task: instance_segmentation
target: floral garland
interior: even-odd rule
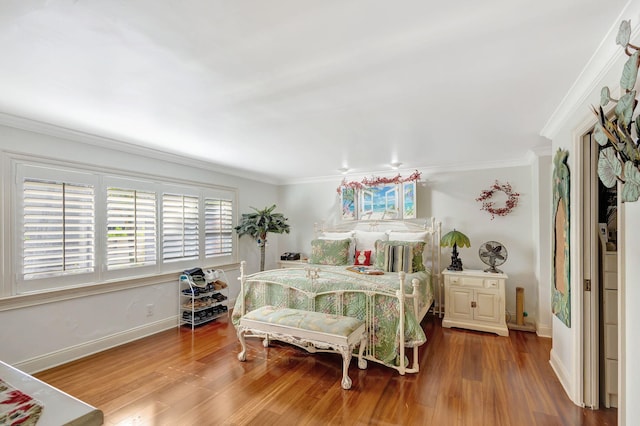
[[[518,202],[519,193],[513,191],[511,186],[508,182],[505,184],[501,184],[496,180],[494,184],[488,189],[482,191],[480,197],[476,198],[476,201],[482,202],[481,210],[488,211],[491,215],[491,220],[493,220],[495,216],[506,216],[517,206]],[[495,207],[495,203],[493,201],[489,201],[496,192],[503,192],[506,194],[507,198],[505,205],[499,208]]]
[[[362,189],[368,187],[386,184],[398,184],[406,182],[414,181],[418,181],[421,177],[421,173],[417,170],[407,178],[402,178],[400,174],[394,177],[371,177],[370,179],[365,177],[361,182],[353,181],[347,182],[345,178],[337,189],[337,193],[340,194],[342,193],[342,188],[348,188],[356,190]]]

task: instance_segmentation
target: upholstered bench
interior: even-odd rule
[[[237,355],[240,361],[246,361],[246,354],[245,333],[250,332],[261,335],[265,335],[264,346],[268,346],[270,337],[300,346],[312,352],[317,348],[323,349],[332,348],[343,356],[343,375],[341,383],[343,389],[350,389],[352,382],[348,375],[348,369],[354,348],[359,344],[358,365],[359,369],[365,369],[367,364],[363,356],[367,341],[364,322],[356,318],[288,308],[277,308],[270,306],[265,306],[249,312],[242,316],[238,328],[238,337],[242,346],[242,351]]]

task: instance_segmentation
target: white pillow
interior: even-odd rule
[[[388,233],[388,237],[390,241],[408,241],[412,242],[419,241],[427,242],[427,238],[429,237],[429,232],[425,231],[412,232],[406,231],[399,231],[390,230]]]
[[[363,231],[355,230],[356,250],[361,251],[366,250],[370,250],[375,254],[375,242],[378,240],[388,241],[388,236],[386,232],[370,231]]]
[[[346,232],[321,232],[319,236],[318,235],[318,239],[337,240],[349,238],[352,238],[354,235],[354,231],[350,231]]]
[[[337,240],[350,239],[349,250],[349,263],[352,264],[355,258],[356,242],[354,236],[354,231],[350,231],[346,232],[323,232],[319,234],[318,239],[323,240]]]

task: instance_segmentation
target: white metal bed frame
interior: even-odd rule
[[[429,233],[429,238],[427,242],[428,252],[428,260],[430,264],[424,265],[430,269],[434,292],[434,298],[437,303],[434,303],[432,313],[442,318],[444,314],[444,302],[443,298],[444,294],[441,261],[441,251],[440,243],[442,234],[441,227],[441,223],[433,217],[425,219],[393,220],[364,220],[344,221],[338,224],[329,226],[324,223],[314,224],[314,236],[317,237],[324,232],[344,232],[356,230],[373,231],[385,231],[414,232],[425,231]],[[421,321],[428,311],[424,311],[418,319]]]
[[[369,280],[363,275],[360,281],[366,289],[355,289],[318,292],[302,290],[277,281],[261,279],[261,272],[249,275],[245,273],[245,264],[244,260],[241,264],[240,277],[241,285],[240,296],[241,315],[245,314],[245,297],[247,286],[257,286],[256,291],[262,296],[264,305],[270,304],[267,298],[267,285],[277,285],[286,290],[287,298],[286,302],[287,308],[294,292],[303,292],[308,299],[308,310],[315,310],[316,298],[327,295],[333,295],[335,299],[335,313],[342,315],[345,295],[358,293],[366,295],[366,315],[365,322],[369,342],[373,341],[375,330],[375,297],[394,297],[398,299],[399,313],[399,335],[404,337],[405,327],[405,302],[412,302],[417,321],[421,323],[431,306],[425,306],[420,310],[418,297],[419,283],[415,278],[412,283],[413,288],[411,294],[405,294],[406,276],[404,272],[398,272],[399,289],[395,291],[391,290],[385,291],[380,288],[379,284]],[[394,225],[401,225],[397,230],[402,231],[420,230],[429,232],[430,237],[428,241],[431,277],[434,293],[434,300],[431,305],[434,314],[442,315],[442,296],[440,262],[440,246],[441,224],[433,219],[421,225],[405,221],[368,221],[364,224],[368,230],[378,230]],[[368,344],[365,351],[364,358],[371,361],[379,363],[397,370],[401,375],[419,372],[419,359],[418,346],[412,345],[412,365],[409,367],[405,358],[407,346],[403,337],[399,340],[398,359],[398,365],[383,361],[376,356],[375,345]],[[311,282],[311,289],[316,288],[315,282],[320,278],[321,271],[311,265],[301,269],[306,270],[307,277]],[[317,348],[312,345],[297,345],[310,352],[336,352],[331,350]],[[349,276],[349,274],[332,271],[329,275],[339,277],[340,275]],[[342,231],[346,228],[342,226],[331,230]],[[329,230],[316,227],[317,232]],[[437,296],[438,304],[434,304]],[[363,225],[362,221],[356,225]]]

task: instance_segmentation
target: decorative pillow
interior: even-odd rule
[[[375,245],[377,240],[381,240],[385,241],[388,240],[388,236],[386,232],[370,231],[365,231],[355,230],[356,245],[355,249],[360,251],[364,250],[368,250],[375,251]]]
[[[422,241],[426,242],[430,232],[424,231],[413,232],[409,231],[399,231],[389,230],[388,233],[388,239],[394,241],[407,241],[411,242],[416,241]]]
[[[350,263],[349,258],[349,249],[350,241],[349,239],[337,240],[326,240],[316,239],[311,242],[311,254],[309,263],[313,264],[334,265],[346,265]]]
[[[355,265],[370,266],[371,264],[371,250],[358,251],[358,249],[355,254]]]
[[[355,242],[354,231],[349,231],[347,232],[322,232],[318,237],[318,239],[323,240],[340,240],[349,239],[350,241],[348,263],[352,263],[355,256],[356,245]]]
[[[378,240],[375,245],[376,251],[374,266],[382,270],[384,266],[384,255],[385,246],[390,245],[394,246],[403,245],[407,245],[411,247],[412,251],[412,272],[424,271],[425,267],[423,263],[423,254],[426,243],[420,241],[386,241]]]
[[[383,254],[383,263],[381,267],[385,272],[398,272],[403,271],[407,273],[413,272],[413,262],[412,247],[409,245],[394,245],[389,244],[384,245]]]

